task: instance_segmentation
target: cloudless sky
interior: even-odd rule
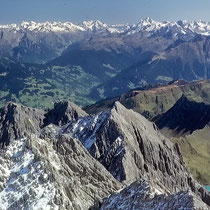
[[[155,20],[167,20],[171,21],[184,20],[200,20],[210,21],[210,0],[0,0],[0,24],[15,23],[19,23],[23,21],[35,21],[39,22],[50,21],[70,21],[74,23],[79,23],[85,20],[99,20],[109,24],[122,23],[136,23],[141,19],[148,17],[150,17]]]

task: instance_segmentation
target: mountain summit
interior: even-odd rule
[[[145,37],[161,37],[169,39],[180,38],[188,40],[198,34],[207,36],[210,35],[210,23],[201,21],[195,22],[180,21],[176,22],[160,22],[147,18],[136,24],[130,25],[126,24],[110,25],[97,21],[85,21],[81,24],[75,24],[71,22],[51,22],[37,23],[33,21],[29,22],[23,22],[20,24],[16,24],[0,25],[0,55],[14,57],[20,61],[27,62],[43,63],[52,59],[60,55],[67,47],[73,43],[78,42],[88,37],[100,35],[107,36],[113,35],[133,36],[139,34]],[[27,43],[30,43],[30,49],[29,47]]]
[[[139,114],[131,110],[128,110],[118,102],[115,102],[112,108],[97,115],[89,116],[81,118],[71,123],[63,128],[62,132],[80,140],[93,157],[102,163],[107,170],[119,181],[123,183],[130,184],[139,178],[143,179],[150,180],[157,189],[160,187],[161,191],[169,193],[175,193],[181,190],[191,190],[197,195],[201,194],[199,185],[191,176],[183,160],[178,144],[174,144],[163,136],[160,133],[154,123],[150,122]],[[203,199],[208,203],[206,196],[208,197],[204,190]],[[176,179],[176,185],[174,182]]]

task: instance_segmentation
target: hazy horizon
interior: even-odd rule
[[[90,0],[92,1],[82,0],[75,1],[69,0],[47,0],[43,1],[39,0],[35,1],[27,0],[18,0],[20,1],[10,0],[6,1],[0,0],[1,5],[0,10],[0,24],[20,23],[24,21],[46,22],[47,21],[65,22],[67,21],[75,23],[80,23],[85,20],[99,20],[108,24],[124,24],[126,23],[131,24],[136,23],[140,20],[149,17],[157,21],[171,21],[186,20],[191,21],[196,20],[210,21],[210,14],[208,10],[210,7],[210,1],[204,0],[199,1],[193,0],[187,0],[183,1],[179,0],[173,2],[166,0],[134,0],[130,1],[126,0],[117,0],[113,1],[109,0],[104,1],[100,0]]]

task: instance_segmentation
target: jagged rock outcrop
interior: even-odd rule
[[[123,186],[97,161],[89,154],[79,141],[68,136],[60,136],[58,140],[48,139],[39,139],[36,135],[32,135],[27,139],[17,140],[12,142],[0,155],[1,166],[0,167],[0,209],[3,210],[26,209],[43,209],[47,208],[63,210],[88,209],[98,209],[103,199]]]
[[[167,196],[163,195],[159,190],[152,187],[152,185],[145,181],[140,180],[135,182],[128,187],[106,199],[100,209],[102,210],[115,209],[115,210],[122,209],[130,209],[132,210],[137,209],[152,210],[150,209],[161,210],[166,210],[171,209],[169,210],[175,209],[173,210],[182,209],[198,209],[207,210],[210,208],[206,205],[192,193],[187,191],[174,194]]]
[[[193,131],[204,128],[210,121],[210,105],[206,105],[205,103],[200,103],[190,100],[184,95],[182,95],[180,99],[177,101],[173,107],[163,114],[154,118],[154,120],[156,124],[164,135],[168,136],[179,137],[187,134],[191,134]]]
[[[87,115],[80,107],[75,104],[70,102],[71,101],[62,101],[64,102],[59,102],[54,104],[54,108],[48,112],[45,116],[44,123],[44,127],[50,124],[54,124],[59,126],[64,125],[78,118],[79,117],[85,116]]]
[[[79,117],[87,115],[81,108],[70,102],[67,101],[63,102],[55,103],[55,104],[53,109],[47,112],[42,110],[31,108],[26,107],[22,105],[11,102],[8,102],[4,107],[0,109],[0,143],[2,148],[4,145],[8,145],[11,140],[22,138],[27,136],[30,134],[34,134],[40,132],[41,128],[45,127],[50,124],[58,125],[59,126],[67,124],[71,121],[75,120]]]
[[[0,109],[0,143],[2,148],[4,145],[8,145],[10,141],[16,139],[28,136],[28,134],[35,133],[39,131],[44,119],[44,111],[26,107],[21,105],[10,102]]]
[[[210,205],[210,194],[193,179],[183,160],[178,144],[174,144],[160,133],[154,123],[151,123],[139,114],[131,110],[128,110],[118,102],[116,102],[113,108],[98,115],[81,118],[78,121],[71,123],[63,129],[63,133],[70,133],[71,136],[79,139],[82,143],[89,151],[91,155],[101,162],[114,177],[121,182],[130,183],[140,178],[148,180],[152,180],[153,184],[159,186],[167,193],[174,193],[185,190],[192,190],[197,195],[201,197],[203,201]]]

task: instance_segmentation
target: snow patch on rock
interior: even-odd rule
[[[44,164],[41,162],[31,150],[27,148],[27,138],[17,140],[13,141],[8,147],[1,151],[0,156],[0,178],[1,176],[0,185],[0,210],[13,209],[24,209],[26,208],[35,210],[46,209],[50,209],[51,206],[55,209],[58,209],[58,206],[54,205],[52,201],[55,195],[55,187],[52,183],[50,179],[50,175],[46,172]]]
[[[86,117],[80,118],[78,120],[71,123],[64,129],[63,128],[63,133],[70,133],[71,137],[79,139],[83,145],[86,149],[90,149],[96,140],[96,133],[97,131],[102,125],[109,116],[110,115],[110,111],[109,110],[96,115],[90,115]]]

